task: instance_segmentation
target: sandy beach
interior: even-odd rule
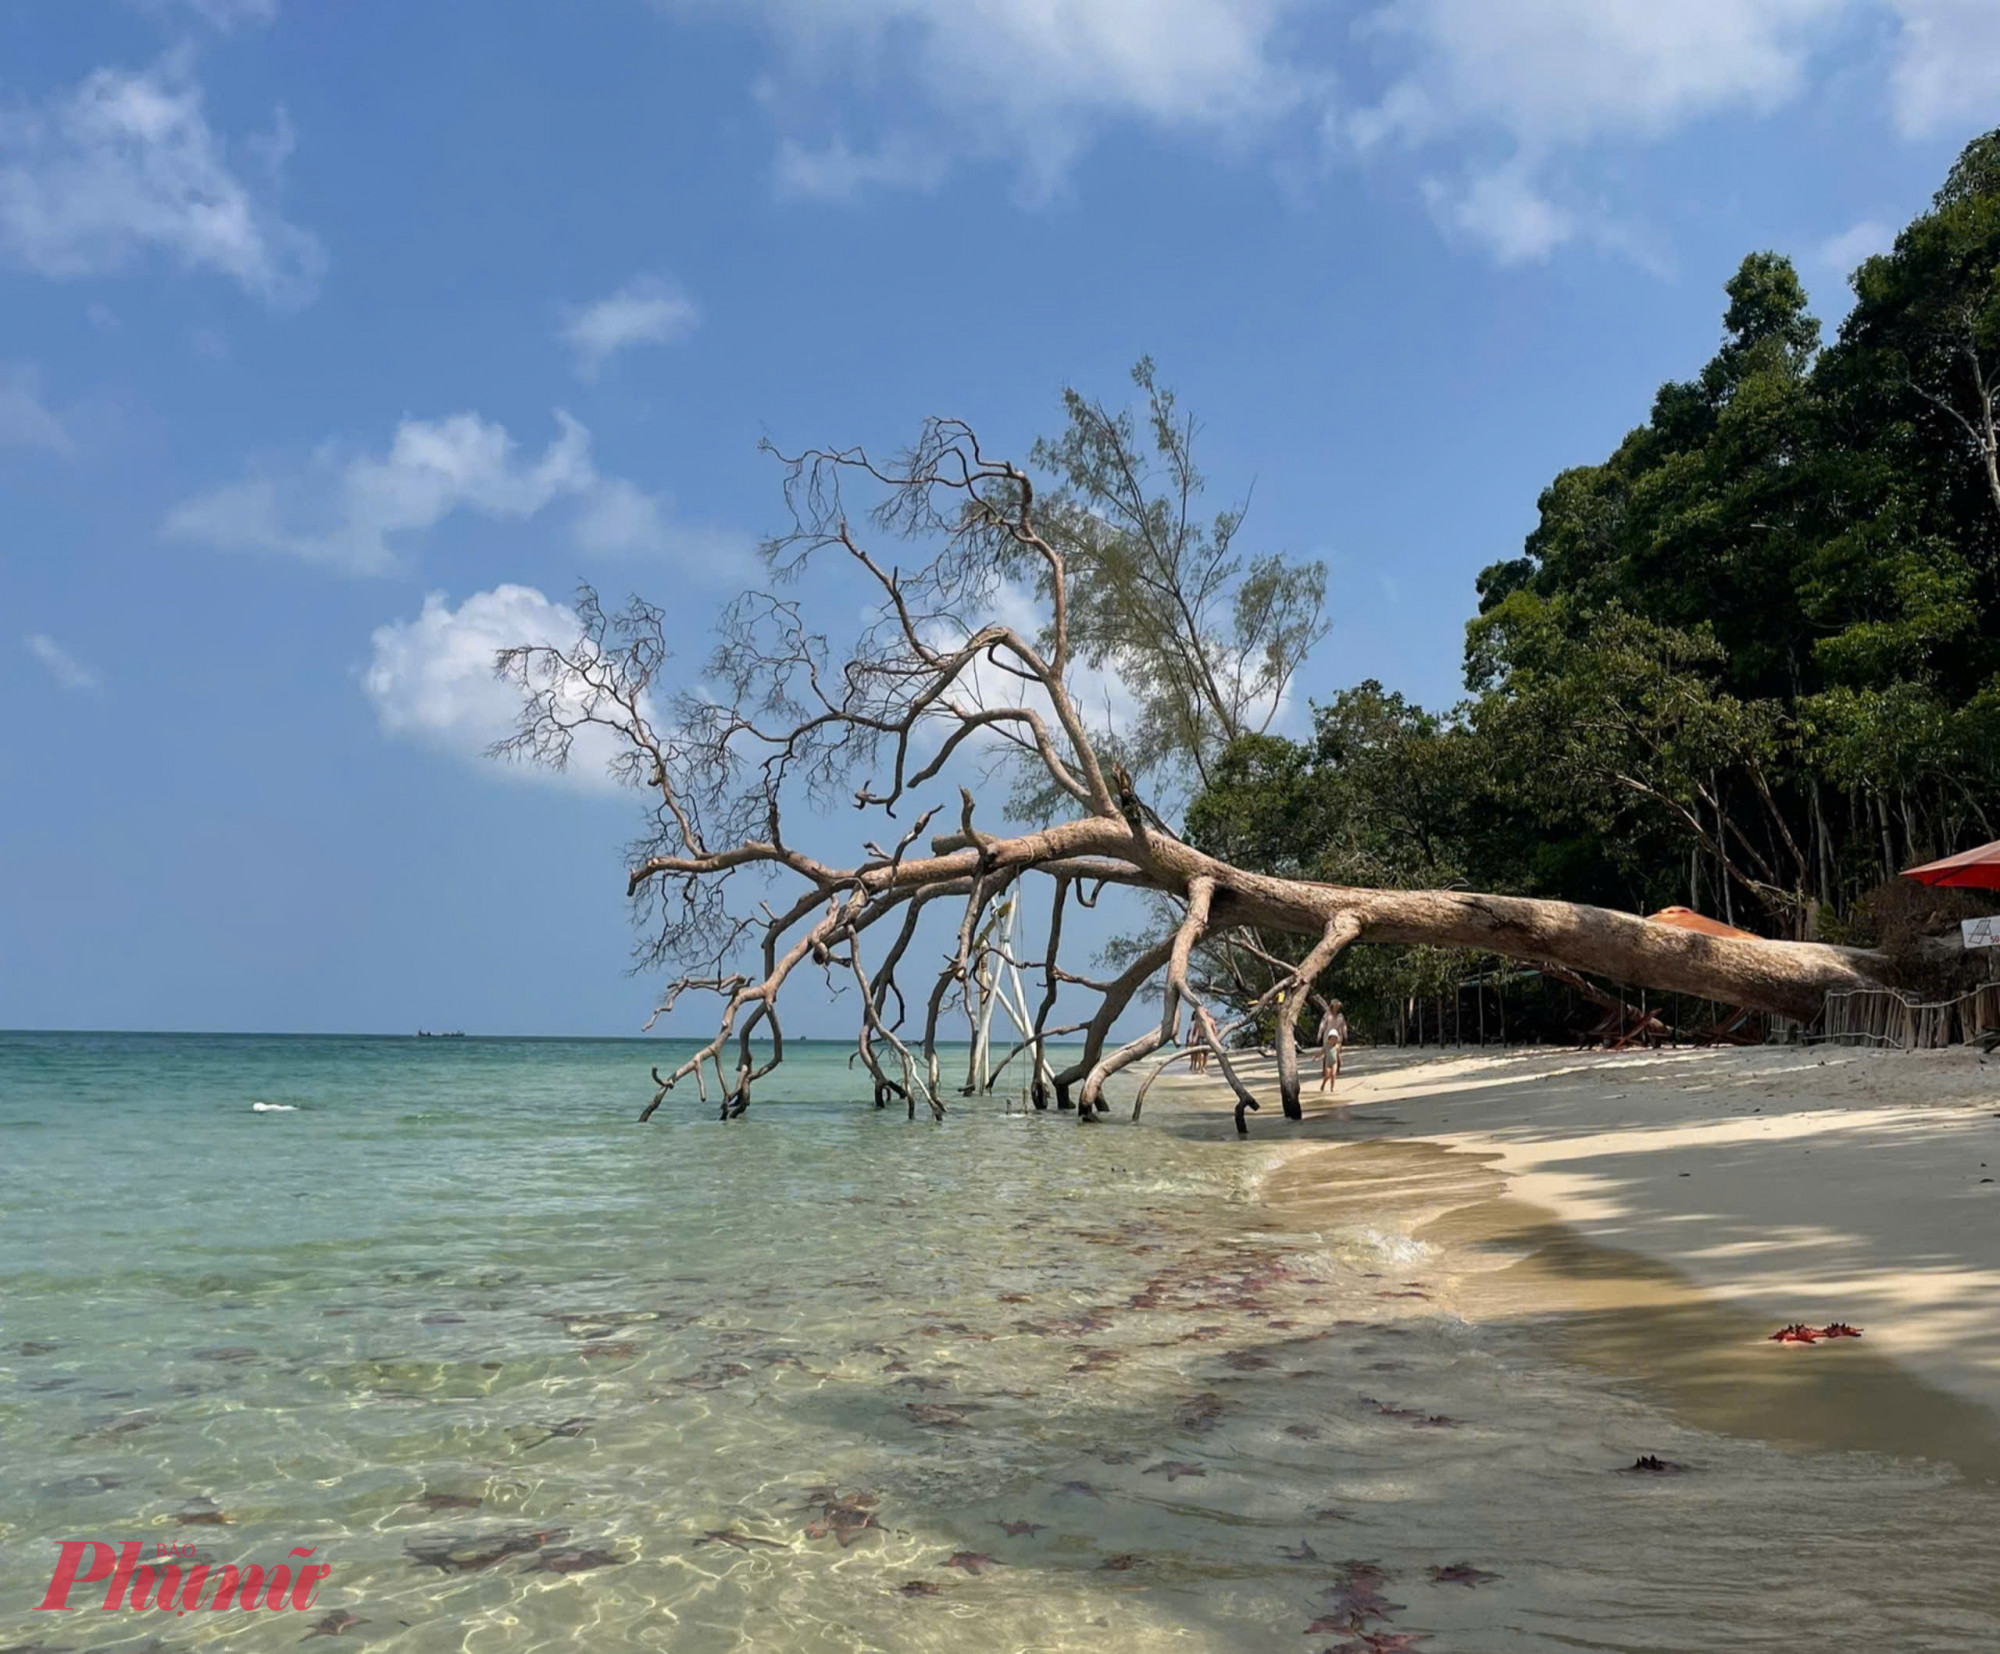
[[[1307,1121],[1290,1126],[1269,1107],[1252,1121],[1253,1140],[1274,1152],[1265,1198],[1303,1223],[1323,1228],[1369,1221],[1407,1233],[1420,1250],[1422,1289],[1469,1322],[1513,1315],[1545,1317],[1578,1359],[1624,1377],[1703,1427],[1813,1445],[1871,1449],[1952,1462],[1975,1475],[2000,1476],[2000,1064],[1966,1050],[1921,1053],[1775,1048],[1627,1053],[1359,1051],[1351,1055],[1333,1104],[1309,1089]],[[1154,1089],[1180,1130],[1230,1133],[1219,1081],[1167,1080]],[[1772,1343],[1767,1335],[1788,1323],[1851,1322],[1865,1336],[1804,1347]],[[1260,1092],[1276,1092],[1267,1062],[1251,1061]]]

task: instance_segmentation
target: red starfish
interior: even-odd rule
[[[1170,1485],[1182,1477],[1206,1477],[1205,1469],[1198,1465],[1177,1461],[1164,1461],[1144,1470],[1142,1474],[1165,1474]]]
[[[1433,1566],[1430,1570],[1432,1582],[1438,1584],[1458,1584],[1469,1588],[1503,1577],[1498,1574],[1478,1569],[1467,1563],[1460,1563],[1447,1566]]]
[[[1775,1341],[1788,1343],[1813,1344],[1822,1336],[1818,1330],[1799,1323],[1793,1323],[1770,1335],[1769,1341]]]
[[[1010,1537],[1031,1536],[1043,1530],[1044,1525],[1024,1520],[1009,1520],[996,1522]]]
[[[1833,1322],[1819,1329],[1818,1336],[1823,1339],[1850,1337],[1861,1337],[1862,1331],[1844,1322]]]
[[[1358,1629],[1361,1622],[1371,1619],[1386,1619],[1408,1606],[1389,1601],[1371,1584],[1355,1582],[1334,1586],[1322,1594],[1333,1604],[1334,1615],[1343,1622],[1341,1629]]]
[[[984,1553],[960,1552],[954,1554],[942,1565],[948,1568],[959,1568],[972,1575],[977,1576],[986,1568],[1001,1565],[996,1558]]]
[[[934,1583],[921,1580],[910,1580],[897,1587],[898,1593],[908,1597],[933,1596],[942,1595],[942,1588]]]
[[[1106,1558],[1100,1565],[1100,1570],[1115,1571],[1125,1571],[1145,1565],[1145,1558],[1133,1553],[1121,1553]]]

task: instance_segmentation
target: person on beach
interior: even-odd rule
[[[1321,1091],[1332,1091],[1339,1075],[1344,1044],[1349,1036],[1349,1026],[1343,1012],[1342,1001],[1335,1000],[1331,1002],[1323,1019],[1320,1032],[1322,1060]]]

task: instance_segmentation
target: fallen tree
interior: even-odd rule
[[[1255,705],[1272,704],[1320,627],[1314,571],[1230,561],[1234,515],[1191,539],[1187,502],[1199,488],[1168,398],[1153,420],[1180,499],[1152,500],[1131,471],[1130,426],[1074,402],[1069,471],[1092,485],[1042,501],[1027,469],[989,456],[962,422],[930,421],[912,450],[883,466],[859,450],[814,450],[783,460],[794,529],[765,548],[773,590],[746,594],[727,610],[703,689],[666,693],[664,614],[642,601],[610,614],[586,588],[576,643],[506,650],[498,669],[524,696],[520,729],[499,751],[560,768],[586,731],[613,736],[619,775],[649,798],[650,827],[634,849],[628,883],[647,935],[641,962],[672,969],[660,1013],[701,992],[720,1002],[714,1037],[660,1082],[644,1117],[689,1077],[732,1118],[785,1056],[781,999],[801,973],[849,990],[856,1012],[855,1058],[873,1079],[875,1099],[946,1114],[938,1045],[946,1018],[961,1008],[976,1027],[997,967],[1041,980],[1038,1006],[1007,998],[1035,1103],[1095,1117],[1111,1077],[1165,1050],[1205,1047],[1245,1111],[1259,1104],[1231,1058],[1231,1031],[1275,1006],[1281,1104],[1299,1115],[1298,1020],[1317,978],[1353,944],[1428,944],[1477,950],[1808,1020],[1829,992],[1890,984],[1898,971],[1887,955],[1826,945],[1707,937],[1594,906],[1461,891],[1350,887],[1246,872],[1185,843],[1144,796],[1121,754],[1138,750],[1089,724],[1074,683],[1083,671],[1137,661],[1149,675],[1155,751],[1237,733]],[[1065,912],[1117,886],[1150,894],[1160,928],[1109,981],[1075,975],[1059,957]],[[1192,965],[1200,948],[1288,935],[1308,943],[1296,964],[1278,960],[1259,996],[1218,1015]],[[986,831],[974,796],[946,776],[997,753],[1025,766],[1052,819],[1023,831]],[[907,829],[840,862],[808,854],[786,840],[785,812],[842,799]],[[831,559],[873,591],[872,618],[851,645],[834,650],[787,586],[822,577]],[[873,527],[925,547],[914,571],[888,563],[853,529],[842,490],[858,480],[874,492]],[[1055,1068],[1049,1017],[1062,995],[1096,995],[1076,1059]],[[907,989],[923,915],[941,902],[958,915],[954,944]],[[1010,924],[1031,883],[1048,891],[1040,953],[1023,957]],[[1157,981],[1160,1016],[1135,1038],[1111,1043],[1119,1016]],[[1034,595],[1033,630],[994,619]],[[1201,605],[1234,603],[1222,644]]]

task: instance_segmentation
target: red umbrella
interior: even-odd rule
[[[2000,890],[2000,840],[1975,849],[1905,870],[1902,875],[1930,886],[1941,887]]]

